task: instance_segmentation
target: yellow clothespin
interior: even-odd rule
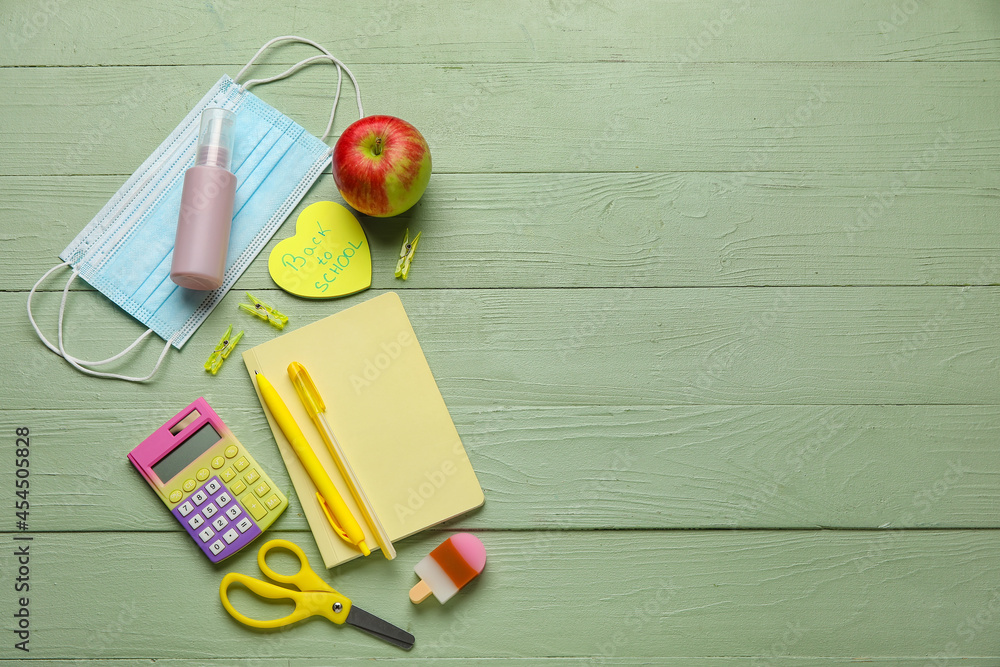
[[[410,266],[422,232],[418,232],[411,243],[409,240],[409,232],[407,228],[399,258],[395,271],[395,276],[407,281]]]
[[[240,303],[239,308],[244,311],[250,313],[263,320],[264,320],[281,331],[288,321],[288,317],[256,298],[248,292],[245,293],[252,305]]]
[[[245,331],[240,331],[235,337],[230,338],[234,326],[231,323],[204,365],[205,370],[215,375],[232,352],[243,336]]]

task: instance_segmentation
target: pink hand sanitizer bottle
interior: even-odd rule
[[[170,276],[173,282],[183,287],[196,290],[212,290],[220,287],[223,283],[228,245],[232,221],[237,179],[230,169],[234,138],[233,131],[235,116],[232,112],[219,108],[206,108],[202,114],[195,164],[185,175]]]

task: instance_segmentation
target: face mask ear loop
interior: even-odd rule
[[[301,61],[281,74],[264,79],[253,79],[240,86],[244,91],[253,85],[275,81],[289,76],[303,67],[317,61],[328,60],[334,63],[338,69],[338,84],[328,125],[321,139],[325,141],[332,129],[341,91],[342,77],[341,70],[347,73],[355,88],[359,117],[364,117],[360,91],[357,81],[350,69],[341,61],[335,57],[327,50],[316,42],[297,36],[282,36],[271,40],[263,46],[237,75],[236,80],[240,79],[249,67],[254,63],[261,53],[275,43],[281,41],[297,41],[311,45],[323,52],[325,56],[317,56]]]
[[[32,309],[32,299],[40,284],[51,274],[58,269],[69,266],[70,262],[64,262],[49,269],[34,285],[29,292],[27,300],[27,312],[29,320],[37,336],[45,345],[50,350],[58,355],[60,350],[48,340],[41,331],[33,316]]]
[[[269,83],[289,76],[299,69],[318,60],[328,61],[332,59],[332,56],[324,55],[320,55],[301,61],[283,73],[266,79],[256,79],[250,80],[241,86],[242,90],[247,90],[250,86],[265,83]],[[325,140],[332,128],[336,111],[341,93],[343,75],[343,71],[337,66],[338,80],[330,117],[326,130],[320,140]]]
[[[50,275],[55,271],[61,268],[69,266],[70,262],[65,262],[53,267],[48,271],[37,281],[29,292],[27,303],[27,311],[29,320],[37,336],[46,346],[46,347],[59,356],[63,356],[59,348],[49,341],[42,333],[33,316],[31,305],[32,299],[40,284]],[[124,350],[116,355],[107,359],[98,361],[88,361],[79,359],[74,357],[73,361],[83,365],[102,365],[112,362],[125,355],[152,333],[152,329],[149,329]],[[71,283],[75,276],[74,275],[70,280]]]
[[[36,332],[46,345],[80,372],[97,377],[103,377],[123,380],[133,382],[143,382],[152,378],[157,371],[170,347],[172,340],[167,342],[150,374],[142,378],[110,373],[106,373],[95,371],[85,368],[80,364],[93,365],[101,365],[117,360],[132,350],[142,341],[153,332],[150,328],[124,350],[113,356],[101,361],[88,361],[80,360],[68,354],[65,350],[63,340],[63,326],[65,307],[70,286],[79,273],[75,269],[64,287],[59,313],[58,326],[58,339],[59,347],[55,348],[40,332],[30,312],[30,299],[41,281],[55,270],[70,263],[66,262],[53,268],[42,277],[35,285],[29,294],[29,317]]]

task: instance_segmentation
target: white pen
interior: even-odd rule
[[[325,404],[317,388],[305,367],[297,362],[292,362],[288,367],[288,374],[305,409],[321,434],[331,454],[361,511],[385,557],[390,560],[396,557],[396,552],[387,534],[329,425],[325,416]]]

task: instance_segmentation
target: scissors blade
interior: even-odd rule
[[[415,640],[413,635],[357,607],[352,605],[345,622],[382,640],[404,649],[409,650],[413,647]]]

